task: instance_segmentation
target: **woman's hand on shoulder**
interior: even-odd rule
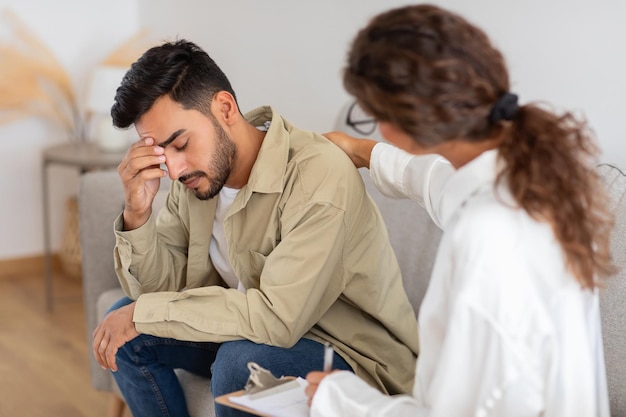
[[[343,132],[336,131],[323,134],[323,136],[332,142],[341,149],[349,156],[353,163],[358,168],[369,168],[370,156],[373,148],[377,142],[370,139],[355,138]]]

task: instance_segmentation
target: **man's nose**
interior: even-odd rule
[[[166,161],[167,168],[170,179],[174,180],[178,180],[179,177],[185,172],[186,166],[183,160],[181,159],[169,156]]]

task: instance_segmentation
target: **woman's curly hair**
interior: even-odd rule
[[[460,16],[432,5],[414,5],[395,9],[377,16],[357,35],[350,50],[344,76],[344,85],[364,109],[377,119],[398,127],[422,147],[431,147],[447,141],[461,139],[474,142],[500,138],[498,154],[504,168],[499,174],[498,181],[506,181],[517,203],[534,218],[551,224],[564,252],[568,268],[584,288],[594,288],[601,278],[614,272],[610,254],[610,237],[613,221],[608,209],[608,198],[601,180],[593,164],[599,154],[592,133],[584,120],[578,120],[570,113],[559,115],[536,103],[520,106],[511,121],[492,120],[489,115],[498,99],[510,91],[509,76],[503,56],[493,45],[485,33]]]

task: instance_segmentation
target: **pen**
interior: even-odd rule
[[[325,342],[324,347],[324,360],[323,371],[327,373],[331,371],[332,367],[334,352],[334,350],[332,346],[329,342]]]

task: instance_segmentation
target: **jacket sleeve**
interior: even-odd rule
[[[411,199],[424,207],[435,223],[440,227],[439,214],[439,207],[442,191],[448,179],[454,172],[454,167],[444,158],[435,154],[417,156],[385,143],[378,143],[372,150],[370,162],[370,175],[375,185],[381,193],[389,197]]]
[[[130,231],[123,231],[123,219],[121,214],[115,221],[114,228],[116,243],[114,251],[114,263],[116,272],[121,285],[126,294],[132,299],[136,299],[145,292],[166,291],[177,291],[184,288],[187,259],[188,235],[185,231],[186,227],[176,213],[178,209],[178,201],[177,194],[170,189],[165,205],[158,214],[159,227],[157,232],[157,220],[154,211],[146,223],[137,229]]]
[[[246,292],[214,286],[190,289],[180,292],[147,293],[140,296],[133,316],[138,332],[185,340],[221,342],[243,338],[259,343],[290,347],[315,325],[325,313],[337,300],[345,287],[342,276],[342,263],[346,231],[343,210],[332,205],[317,202],[301,208],[289,218],[283,219],[282,224],[287,231],[282,240],[268,255],[257,253],[252,254],[256,261],[263,265],[258,288],[248,288]]]
[[[388,416],[401,417],[425,417],[429,415],[427,410],[419,406],[418,402],[412,397],[407,395],[387,396],[369,385],[355,375],[346,371],[334,373],[324,378],[318,388],[311,405],[311,417],[384,417]]]

